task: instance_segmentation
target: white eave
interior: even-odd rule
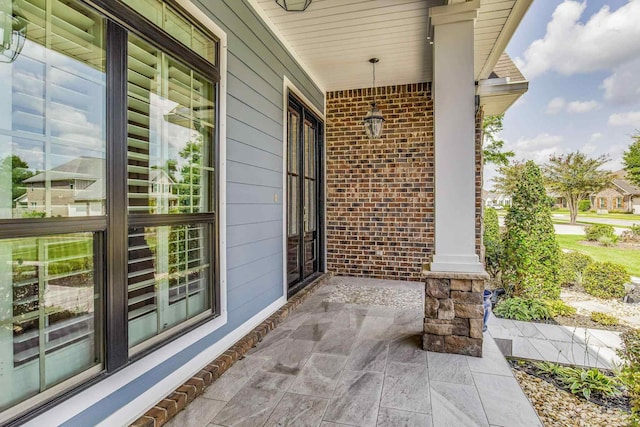
[[[461,0],[313,0],[306,11],[297,13],[285,11],[276,4],[275,0],[248,0],[252,7],[321,89],[327,91],[367,87],[371,87],[371,66],[367,60],[372,57],[380,57],[380,63],[376,65],[376,83],[378,86],[432,81],[432,48],[429,38],[432,34],[429,17],[429,8],[448,4],[461,3]],[[474,63],[476,80],[487,79],[533,0],[481,0],[476,21]]]

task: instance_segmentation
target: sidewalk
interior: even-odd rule
[[[620,333],[603,330],[510,320],[497,318],[492,314],[488,322],[488,333],[493,337],[505,356],[511,356],[528,359],[610,369],[621,362],[615,351],[621,347]]]

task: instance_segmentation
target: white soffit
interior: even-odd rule
[[[272,0],[249,0],[249,2],[323,90],[329,91],[372,86],[371,64],[367,60],[373,56],[381,59],[376,66],[376,85],[381,86],[428,81],[432,81],[432,47],[429,43],[429,27],[428,10],[432,7],[447,4],[447,0],[313,0],[305,12],[286,12]],[[487,78],[532,0],[481,0],[481,6],[476,24],[475,59],[476,78]]]

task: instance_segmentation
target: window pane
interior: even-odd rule
[[[211,267],[208,261],[212,258],[205,251],[206,226],[181,225],[172,226],[129,228],[128,312],[129,322],[129,345],[133,346],[181,322],[206,311],[211,308],[207,279]]]
[[[212,212],[212,199],[208,191],[213,185],[213,169],[211,165],[214,129],[214,87],[212,83],[179,62],[134,36],[129,37],[128,105],[128,163],[129,205],[128,210],[130,214],[160,214]]]
[[[102,364],[100,327],[102,323],[97,314],[100,304],[100,293],[95,281],[94,273],[93,232],[34,238],[6,239],[0,241],[0,336],[0,362],[3,386],[0,390],[0,411],[42,391],[91,367]]]
[[[156,25],[161,28],[174,38],[211,63],[216,65],[216,42],[173,10],[172,8],[159,0],[121,0],[126,4],[135,10]]]
[[[67,4],[56,0],[19,0],[9,3],[20,21],[26,25],[26,40],[23,48],[12,63],[1,63],[0,72],[0,146],[0,218],[6,218],[103,215],[105,195],[104,169],[105,157],[105,82],[104,19],[75,2]]]

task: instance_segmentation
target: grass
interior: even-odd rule
[[[581,235],[556,235],[557,240],[561,248],[577,251],[590,256],[595,260],[600,262],[604,262],[608,261],[623,265],[632,276],[640,276],[640,249],[631,249],[615,247],[592,246],[580,243],[585,237]]]
[[[632,214],[613,213],[603,214],[598,214],[594,212],[578,212],[578,221],[581,218],[599,218],[618,219],[634,221],[638,221],[640,224],[640,215]],[[557,210],[552,210],[552,214],[564,214],[568,215],[569,213],[568,209],[555,209]]]

